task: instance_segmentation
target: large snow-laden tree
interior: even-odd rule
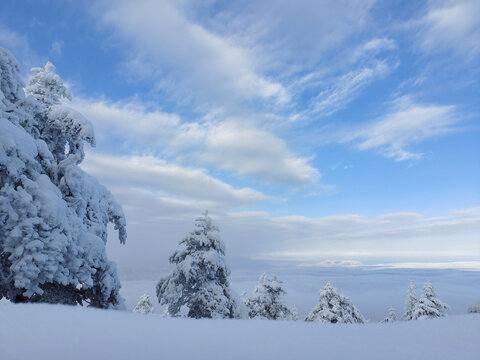
[[[415,285],[414,285],[413,281],[410,281],[407,291],[405,303],[404,308],[404,312],[402,316],[402,319],[407,321],[415,319],[414,318],[414,310],[417,302],[416,289]]]
[[[251,297],[247,299],[245,303],[248,309],[249,317],[252,318],[256,318],[274,320],[296,320],[296,316],[286,305],[282,299],[286,292],[282,286],[282,281],[278,280],[274,274],[272,278],[267,277],[266,273],[264,273],[260,276],[258,284],[255,288]]]
[[[70,94],[50,62],[45,67],[33,69],[34,74],[24,92],[18,63],[8,51],[0,48],[0,296],[15,302],[43,302],[73,304],[87,304],[102,308],[123,308],[123,300],[119,294],[120,284],[114,263],[108,260],[105,250],[107,238],[107,223],[112,222],[118,231],[121,244],[126,241],[125,219],[121,208],[107,190],[78,166],[84,157],[83,146],[84,142],[95,145],[93,127],[82,115],[60,103],[64,99],[70,99]]]
[[[435,290],[432,284],[428,280],[423,287],[423,293],[415,305],[413,313],[413,319],[428,319],[440,317],[444,317],[445,315],[444,309],[448,309],[448,306],[437,298]]]
[[[220,237],[218,229],[205,211],[202,216],[195,220],[195,230],[191,231],[179,244],[184,248],[174,252],[169,260],[175,267],[174,271],[167,277],[160,279],[156,287],[156,291],[159,303],[166,306],[166,315],[176,317],[205,318],[238,318],[242,316],[241,308],[237,297],[230,288],[228,278],[230,272],[225,261],[225,246]]]
[[[341,294],[328,282],[327,283],[324,288],[319,292],[319,302],[310,312],[306,317],[305,321],[329,323],[365,323],[366,321],[360,312],[351,302],[348,298]]]

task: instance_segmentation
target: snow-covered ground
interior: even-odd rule
[[[165,318],[158,315],[145,315],[128,312],[42,304],[17,305],[2,303],[0,307],[0,360],[24,360],[28,359],[45,360],[62,359],[77,360],[112,359],[117,360],[146,359],[230,359],[276,359],[358,359],[402,359],[447,359],[478,360],[480,352],[480,316],[476,314],[463,315],[431,320],[391,323],[393,324],[373,323],[363,325],[307,323],[303,322],[254,320],[201,320]]]

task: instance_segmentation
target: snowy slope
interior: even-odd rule
[[[200,320],[164,318],[158,315],[146,315],[117,311],[112,311],[53,305],[17,305],[1,303],[0,308],[0,360],[26,359],[47,360],[58,359],[81,360],[106,359],[124,360],[139,359],[230,359],[359,359],[433,359],[438,360],[447,359],[478,360],[480,352],[480,316],[475,314],[449,317],[441,319],[388,324],[372,323],[363,325],[331,324],[258,320]]]

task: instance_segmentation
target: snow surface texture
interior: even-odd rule
[[[123,300],[119,294],[120,284],[114,263],[108,260],[105,250],[107,238],[107,224],[111,221],[119,232],[120,243],[124,243],[126,239],[125,220],[122,209],[107,189],[77,166],[84,159],[83,143],[96,144],[92,124],[77,112],[62,105],[61,100],[71,98],[61,79],[55,72],[55,67],[49,62],[42,68],[31,69],[34,73],[24,91],[18,63],[8,51],[0,48],[0,296],[16,302],[45,302],[71,304],[84,303],[103,308],[123,308]]]
[[[245,303],[248,309],[248,314],[250,318],[266,319],[273,320],[297,320],[297,316],[296,313],[288,308],[282,299],[286,292],[282,287],[282,283],[274,274],[272,278],[267,277],[266,273],[264,273],[260,276],[258,285],[255,288],[251,297],[247,299]]]
[[[166,305],[166,315],[177,317],[204,318],[238,318],[244,315],[238,297],[231,291],[228,280],[230,273],[225,261],[225,246],[220,237],[218,228],[214,224],[206,211],[202,216],[196,219],[194,230],[178,244],[186,248],[173,252],[169,261],[177,266],[169,276],[160,279],[156,287],[158,300],[161,305]]]
[[[319,292],[319,302],[310,312],[305,318],[305,321],[329,323],[364,323],[365,319],[358,309],[354,306],[348,298],[341,294],[328,282],[327,283],[324,288]]]
[[[477,360],[480,352],[480,315],[472,314],[420,321],[361,324],[328,324],[285,321],[243,320],[228,320],[165,318],[155,314],[148,316],[127,312],[41,304],[0,304],[0,358],[11,360],[35,359],[40,360],[62,359],[77,360],[113,359],[117,360],[148,359],[202,360],[207,359],[263,359],[287,360],[296,359],[307,360],[311,359],[402,360],[409,359],[424,360],[450,360],[454,359]]]

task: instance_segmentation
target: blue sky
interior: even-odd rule
[[[191,226],[193,217],[206,207],[218,221],[232,256],[303,261],[319,264],[335,258],[363,262],[402,261],[460,261],[480,258],[480,83],[480,3],[474,0],[405,2],[401,1],[175,1],[3,1],[0,16],[0,45],[9,49],[20,62],[27,78],[29,68],[51,60],[73,93],[72,104],[95,125],[98,146],[88,152],[83,167],[108,186],[125,208],[129,223],[130,251],[113,247],[110,252],[121,261],[137,262],[146,246],[154,253],[170,251]]]

